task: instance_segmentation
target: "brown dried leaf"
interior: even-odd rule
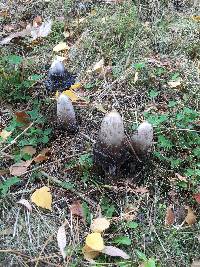
[[[23,111],[20,111],[15,113],[16,119],[17,122],[25,124],[29,124],[30,122],[30,117],[27,113]]]
[[[200,193],[197,193],[193,195],[193,197],[200,205]]]
[[[175,216],[173,211],[172,206],[171,206],[167,207],[167,209],[165,219],[165,226],[173,225],[175,220]]]
[[[86,245],[85,245],[82,250],[82,251],[84,255],[84,259],[88,260],[89,261],[90,261],[97,257],[100,253],[99,251],[95,251],[91,249],[91,248]]]
[[[31,213],[32,211],[32,207],[28,200],[24,199],[22,199],[17,202],[17,203],[22,205],[26,207]]]
[[[193,211],[189,206],[184,207],[188,210],[187,217],[186,215],[185,221],[188,225],[192,225],[196,223],[196,216]]]
[[[76,201],[74,201],[70,207],[70,211],[72,214],[73,215],[80,216],[78,217],[84,218],[84,213],[81,202],[78,200]]]
[[[31,165],[32,161],[33,160],[29,160],[25,161],[22,161],[18,163],[16,163],[9,168],[10,172],[10,174],[16,176],[20,176],[24,174],[25,173],[26,173],[28,167]]]
[[[49,157],[51,153],[49,148],[46,148],[42,149],[42,150],[33,160],[37,163],[44,161],[46,161]]]
[[[28,146],[24,146],[21,150],[21,151],[23,154],[27,154],[31,156],[32,156],[36,153],[36,149],[32,146],[26,145]]]

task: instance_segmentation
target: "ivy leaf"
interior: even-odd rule
[[[12,186],[20,182],[21,180],[17,177],[14,177],[10,178],[1,183],[0,184],[0,193],[4,196],[6,195],[10,188]]]
[[[127,245],[127,246],[131,245],[131,241],[128,237],[124,236],[120,236],[120,237],[115,238],[113,242],[118,244],[119,245]]]

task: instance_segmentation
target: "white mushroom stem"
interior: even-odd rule
[[[147,122],[144,122],[139,125],[139,126],[136,133],[134,134],[133,135],[131,139],[132,143],[132,145],[135,151],[138,155],[142,155],[146,154],[151,147],[153,142],[153,128],[151,124]]]
[[[65,129],[69,131],[73,132],[77,129],[77,125],[75,113],[74,108],[71,101],[68,97],[68,96],[64,94],[60,94],[57,101],[57,117],[59,125]]]

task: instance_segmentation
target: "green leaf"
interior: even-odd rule
[[[137,256],[140,260],[147,261],[147,259],[146,255],[142,252],[136,249],[135,251]]]
[[[0,184],[0,193],[4,196],[7,194],[11,186],[16,184],[20,182],[21,180],[17,177],[14,177],[10,178],[4,181]]]
[[[154,259],[150,258],[149,260],[148,258],[148,261],[144,263],[144,267],[156,267],[156,263]]]
[[[62,188],[67,189],[72,189],[74,186],[74,184],[69,182],[63,182],[60,184]]]
[[[84,217],[89,225],[90,223],[91,225],[91,213],[89,208],[86,202],[83,202],[82,205],[84,216]]]
[[[124,236],[122,236],[115,238],[113,241],[113,243],[117,243],[119,245],[127,245],[127,246],[131,245],[131,241],[128,237]]]
[[[126,226],[129,228],[134,229],[136,229],[138,227],[138,223],[132,221],[128,221],[130,222],[127,222]]]
[[[24,59],[20,56],[16,55],[10,55],[12,56],[8,56],[7,59],[10,64],[16,64],[16,65],[20,64],[23,60]]]
[[[136,64],[132,64],[132,67],[136,69],[137,70],[139,70],[145,67],[145,63],[134,63]]]
[[[148,93],[150,98],[154,98],[158,96],[159,94],[159,92],[154,90],[152,90]]]

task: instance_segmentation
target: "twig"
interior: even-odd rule
[[[76,189],[70,188],[68,189],[66,189],[72,192],[85,201],[90,205],[94,207],[98,206],[97,205],[96,203],[87,197],[83,194],[79,192]],[[50,179],[48,180],[56,184],[61,186],[62,188],[62,184],[64,182],[60,180],[55,177],[48,175],[46,172],[42,171],[41,170],[41,174],[47,178]]]
[[[17,136],[11,141],[11,143],[4,147],[0,152],[1,154],[3,152],[11,146],[16,143],[16,142],[23,134],[27,132],[29,128],[31,128],[34,123],[33,121],[28,127]]]

